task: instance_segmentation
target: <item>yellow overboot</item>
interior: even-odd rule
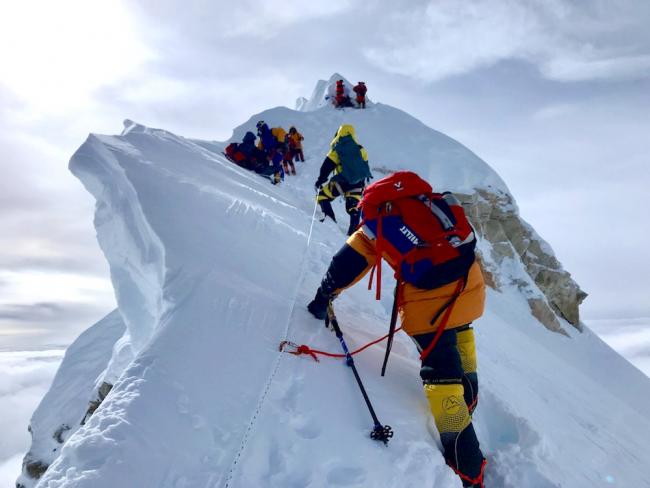
[[[463,391],[464,389],[462,384],[424,384],[424,390],[439,433],[444,444],[445,439],[451,435],[455,437],[469,425],[471,421],[470,415],[464,399]]]
[[[478,399],[477,357],[476,352],[474,331],[471,327],[457,332],[457,348],[459,353],[464,374],[463,382],[464,390],[464,397],[470,413],[471,414],[476,407]]]

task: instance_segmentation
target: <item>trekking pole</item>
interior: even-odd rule
[[[390,439],[394,434],[390,426],[381,424],[376,414],[357,370],[352,356],[346,344],[333,309],[331,300],[328,305],[328,311],[326,321],[326,326],[331,324],[338,339],[342,347],[346,357],[346,363],[352,370],[372,418],[375,426],[370,434],[370,439],[381,441],[386,445]]]

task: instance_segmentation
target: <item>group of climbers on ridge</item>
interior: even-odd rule
[[[240,166],[269,178],[273,184],[278,184],[283,180],[285,175],[296,175],[295,161],[305,162],[302,144],[304,138],[295,127],[291,126],[288,133],[281,127],[270,128],[264,121],[259,121],[256,126],[259,139],[256,144],[257,137],[253,132],[247,131],[241,143],[232,143],[227,146],[224,153],[231,161]]]
[[[336,82],[333,104],[336,108],[355,107],[352,101],[344,82],[345,81],[341,79]],[[352,88],[356,95],[357,108],[366,108],[366,102],[365,98],[367,91],[367,87],[363,81],[360,81]]]

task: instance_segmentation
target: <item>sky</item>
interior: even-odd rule
[[[32,349],[68,344],[77,334],[115,307],[107,266],[94,237],[92,198],[66,169],[70,156],[90,132],[118,134],[125,118],[194,138],[222,140],[253,114],[277,105],[293,106],[298,96],[309,96],[316,82],[338,72],[351,81],[366,80],[371,100],[394,105],[465,144],[498,171],[517,200],[522,216],[552,245],[563,265],[590,295],[581,308],[585,320],[650,318],[649,220],[646,215],[646,188],[650,182],[650,29],[650,4],[644,0],[478,0],[310,1],[170,1],[65,0],[53,1],[2,2],[0,33],[0,349]]]

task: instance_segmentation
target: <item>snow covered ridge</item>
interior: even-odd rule
[[[296,125],[305,137],[305,164],[298,163],[298,175],[275,187],[260,177],[233,165],[220,155],[225,143],[191,140],[128,121],[121,136],[91,135],[71,159],[70,168],[97,200],[95,222],[99,243],[109,262],[119,309],[87,331],[69,349],[53,385],[31,420],[33,443],[18,483],[26,488],[193,487],[461,487],[457,477],[443,464],[419,379],[417,355],[408,337],[397,335],[386,378],[378,376],[384,349],[379,345],[357,356],[356,363],[379,415],[397,433],[387,449],[368,440],[370,422],[349,370],[336,360],[314,361],[278,353],[277,346],[283,338],[337,352],[337,340],[304,310],[330,260],[346,237],[332,221],[315,225],[308,245],[317,171],[336,128],[343,122],[354,124],[376,175],[396,169],[411,169],[427,177],[437,190],[450,189],[461,195],[480,236],[481,259],[491,284],[486,315],[476,324],[482,397],[474,421],[489,462],[486,487],[529,487],[650,486],[646,472],[650,457],[645,445],[649,434],[650,381],[586,329],[579,331],[578,305],[584,295],[555,259],[549,246],[520,218],[512,196],[496,172],[467,148],[394,107],[373,103],[365,110],[336,110],[322,102],[329,87],[325,81],[297,112],[281,106],[254,116],[232,133],[237,141],[261,119],[274,126]],[[334,304],[349,345],[361,345],[385,333],[392,303],[389,293],[378,303],[362,281]],[[390,289],[391,273],[384,273],[384,289]]]

